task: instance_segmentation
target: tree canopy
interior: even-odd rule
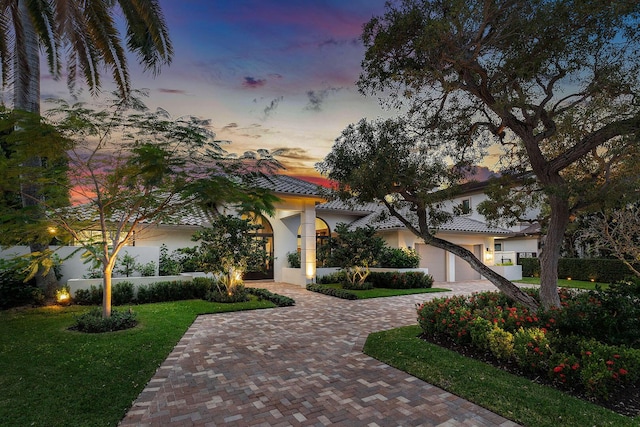
[[[549,207],[548,225],[542,257],[541,296],[546,307],[559,305],[557,290],[557,263],[563,236],[573,210],[585,204],[578,201],[571,202],[571,196],[598,195],[594,192],[571,191],[581,184],[606,183],[610,176],[602,156],[637,148],[640,125],[640,60],[639,3],[623,0],[604,2],[597,0],[438,0],[404,0],[388,3],[383,16],[373,18],[364,26],[363,37],[366,50],[358,85],[364,94],[381,94],[392,106],[405,105],[413,124],[427,140],[455,146],[452,163],[462,156],[469,161],[468,152],[494,144],[502,148],[503,162],[512,169],[532,171]]]

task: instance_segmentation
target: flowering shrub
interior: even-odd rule
[[[460,296],[443,299],[445,298],[436,299],[418,306],[417,310],[418,314],[418,321],[425,334],[431,335],[444,334],[449,336],[457,342],[462,343],[470,342],[469,328],[472,318],[470,309],[466,307],[464,303],[465,297]]]
[[[551,351],[549,341],[544,330],[539,328],[520,328],[514,335],[514,356],[519,366],[524,370],[530,372],[540,371],[546,369]]]
[[[577,356],[573,355],[569,355],[562,353],[555,353],[549,358],[548,365],[549,365],[548,372],[549,378],[555,383],[564,386],[577,384],[580,380],[580,373],[581,365]]]
[[[606,341],[593,338],[602,336],[601,325],[610,335],[608,339],[617,343],[621,341],[629,345],[639,345],[640,326],[631,332],[616,326],[616,322],[626,327],[633,326],[640,318],[638,299],[619,290],[607,293],[603,291],[587,292],[560,290],[561,308],[538,313],[516,304],[512,304],[501,294],[494,292],[475,294],[469,297],[459,296],[435,299],[417,306],[418,322],[425,334],[431,336],[446,335],[459,344],[469,344],[484,350],[489,350],[499,359],[514,359],[521,369],[532,374],[548,377],[552,382],[565,387],[574,387],[581,384],[590,396],[606,399],[625,384],[640,382],[640,350],[621,345],[612,345]],[[614,302],[621,299],[619,313],[614,310]]]
[[[499,359],[508,359],[512,357],[514,352],[513,337],[514,335],[495,325],[494,325],[491,331],[487,334],[488,346],[493,355]]]
[[[489,348],[489,341],[488,337],[490,332],[492,331],[494,327],[493,323],[486,319],[478,316],[471,322],[470,327],[470,333],[472,342],[477,348],[488,350]]]
[[[582,382],[590,393],[601,398],[607,399],[611,391],[624,383],[633,382],[637,382],[640,378],[640,355],[638,351],[624,347],[607,345],[594,340],[582,341],[581,352],[583,369],[580,374]]]

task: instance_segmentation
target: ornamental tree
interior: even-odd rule
[[[623,0],[604,2],[597,0],[470,0],[404,0],[387,4],[386,13],[369,21],[364,27],[363,38],[366,50],[359,86],[364,94],[383,94],[392,106],[405,105],[420,133],[435,141],[449,144],[455,141],[461,153],[482,143],[500,145],[504,157],[521,169],[532,171],[549,208],[544,249],[541,256],[541,299],[545,307],[560,306],[557,288],[557,266],[564,233],[574,209],[571,199],[571,186],[565,172],[595,153],[629,144],[637,144],[640,127],[640,66],[638,20],[640,16],[640,3]],[[593,172],[606,179],[606,170],[597,169],[585,174],[588,183]]]
[[[336,234],[329,242],[330,249],[329,264],[338,266],[346,272],[347,280],[352,287],[362,286],[365,282],[370,273],[370,267],[376,264],[385,245],[384,240],[380,237],[375,235],[377,230],[369,226],[364,228],[361,227],[351,230],[346,223],[338,223],[335,228]]]
[[[199,265],[205,273],[213,273],[219,276],[218,285],[222,285],[218,292],[231,296],[235,294],[239,286],[243,283],[242,274],[247,271],[260,271],[264,269],[269,255],[261,243],[255,236],[256,231],[260,229],[261,225],[252,223],[250,219],[245,219],[230,215],[218,215],[211,221],[211,227],[195,233],[193,240],[200,243],[197,249]]]
[[[74,204],[61,207],[51,206],[46,199],[38,199],[37,204],[45,214],[47,226],[57,228],[60,240],[72,239],[86,251],[89,257],[100,263],[103,275],[103,317],[109,317],[111,312],[111,280],[118,253],[126,245],[131,243],[135,233],[140,233],[162,222],[171,222],[177,217],[198,209],[205,213],[214,213],[221,204],[234,206],[239,210],[270,208],[276,198],[267,192],[254,188],[252,182],[259,174],[279,166],[266,150],[239,158],[228,155],[215,139],[207,121],[193,117],[171,118],[165,110],[149,111],[139,99],[131,98],[126,101],[118,100],[107,109],[96,111],[82,104],[70,105],[61,101],[49,114],[52,125],[68,142],[66,153],[68,172],[62,180],[53,175],[42,188],[65,188]],[[15,216],[2,225],[4,231],[14,237],[14,244],[21,240],[19,217]],[[50,259],[50,250],[40,254],[39,260]],[[97,231],[97,237],[87,239],[88,231]]]

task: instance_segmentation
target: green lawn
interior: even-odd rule
[[[246,303],[219,304],[198,300],[192,300],[134,306],[133,310],[138,314],[139,325],[134,329],[104,334],[84,334],[67,330],[76,315],[88,311],[89,307],[72,306],[65,308],[51,307],[18,311],[0,312],[0,424],[15,426],[115,426],[123,416],[154,373],[199,314],[274,307],[271,302],[254,300]]]
[[[598,406],[564,394],[550,387],[543,386],[505,372],[485,363],[464,357],[459,354],[423,341],[416,337],[422,332],[417,325],[370,334],[364,348],[365,353],[379,360],[464,398],[516,422],[531,427],[640,426],[640,417],[628,418]]]
[[[406,295],[437,292],[445,292],[450,291],[449,289],[437,288],[426,288],[404,289],[376,288],[366,290],[353,290],[349,289],[348,291],[357,295],[359,299],[363,299],[385,297]],[[337,289],[342,289],[341,284],[326,284],[325,286]]]
[[[558,279],[558,286],[563,287],[583,289],[594,290],[598,286],[603,289],[607,289],[609,286],[608,284],[586,281],[571,280],[563,279]],[[525,277],[521,280],[514,281],[514,283],[519,283],[540,285],[540,277]]]

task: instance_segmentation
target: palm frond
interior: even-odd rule
[[[167,28],[162,11],[157,0],[117,0],[125,16],[127,25],[127,45],[130,50],[137,53],[140,61],[147,71],[151,69],[154,75],[158,74],[162,64],[170,64],[173,54],[173,47],[169,37]]]
[[[60,44],[54,12],[49,1],[45,0],[24,0],[30,18],[34,29],[40,42],[40,46],[43,47],[47,57],[47,61],[50,72],[54,78],[59,78],[61,70],[59,48]]]
[[[88,53],[92,56],[99,52],[103,63],[111,70],[113,79],[116,83],[121,94],[121,96],[126,97],[130,94],[130,80],[127,67],[127,62],[125,52],[120,40],[120,36],[115,26],[109,2],[99,0],[86,2],[85,15],[91,43],[86,45],[91,48]]]

